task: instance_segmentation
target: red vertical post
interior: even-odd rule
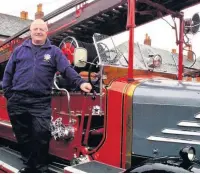
[[[78,137],[79,135],[78,142],[77,154],[76,154],[78,158],[80,155],[80,154],[82,147],[82,139],[83,135],[84,123],[85,117],[86,105],[87,107],[86,102],[86,96],[84,96],[83,100],[82,111],[80,121],[79,128]]]
[[[179,39],[179,58],[178,73],[178,80],[182,80],[183,76],[183,51],[184,35],[184,24],[183,13],[181,12],[182,17],[181,15],[180,20],[180,24]]]
[[[133,72],[134,56],[134,35],[135,19],[135,0],[128,0],[128,11],[127,18],[128,16],[127,25],[127,29],[129,29],[129,57],[128,74],[128,80],[133,79]]]

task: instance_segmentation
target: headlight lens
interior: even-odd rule
[[[189,149],[188,154],[188,159],[191,161],[193,161],[195,157],[195,153],[194,149],[190,148],[192,149]]]
[[[190,146],[186,147],[181,150],[180,151],[179,153],[181,157],[183,160],[183,161],[188,162],[190,162],[194,160],[195,158],[195,153],[196,155],[195,148],[193,147]]]

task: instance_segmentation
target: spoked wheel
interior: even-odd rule
[[[93,43],[88,43],[80,41],[73,37],[69,36],[67,36],[67,37],[63,39],[59,46],[64,54],[68,59],[73,66],[74,60],[74,54],[75,48],[77,48],[81,47],[86,49],[87,51],[87,60],[88,62],[92,62],[97,56],[97,53],[95,47]],[[77,67],[74,67],[77,72],[86,71],[88,71],[89,67],[89,64],[87,64],[86,67],[81,68]],[[98,71],[94,69],[94,66],[92,70],[92,71]]]
[[[69,37],[64,38],[59,46],[61,49],[64,55],[66,55],[71,64],[73,63],[73,57],[75,48],[78,48],[79,46],[79,44],[77,40],[73,37],[67,36]]]
[[[113,64],[117,62],[119,58],[117,51],[114,49],[109,49],[107,45],[101,42],[97,45],[98,47],[100,56],[102,61],[106,63]]]

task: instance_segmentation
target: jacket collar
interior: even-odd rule
[[[31,48],[32,46],[32,40],[30,39],[25,40],[22,44],[24,46],[26,46]],[[47,39],[44,45],[41,46],[41,48],[50,48],[51,47],[51,43],[49,39],[47,37]]]

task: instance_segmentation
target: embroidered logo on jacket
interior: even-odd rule
[[[51,55],[47,54],[45,54],[44,57],[44,61],[45,61],[49,62],[51,58]]]

